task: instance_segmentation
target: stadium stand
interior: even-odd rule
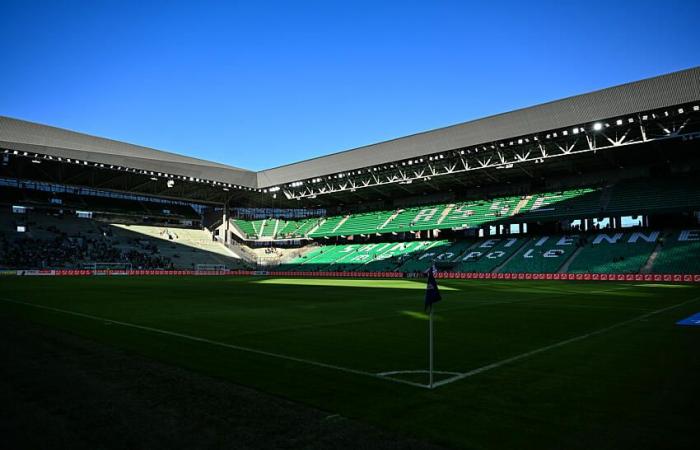
[[[471,248],[460,258],[457,261],[456,271],[465,272],[491,272],[503,264],[516,254],[526,241],[526,239],[514,237],[504,237],[506,238],[486,239],[479,242]]]
[[[582,238],[576,235],[555,235],[553,236],[537,236],[530,239],[518,253],[511,259],[505,263],[501,270],[504,273],[555,273],[566,261],[583,242]]]
[[[700,67],[597,92],[257,172],[241,169],[0,116],[0,204],[4,209],[0,217],[2,267],[77,267],[89,261],[123,261],[145,267],[193,267],[199,264],[254,267],[263,270],[422,272],[432,265],[449,272],[619,274],[699,273],[695,228],[700,224],[700,160],[696,154],[700,122],[697,88]],[[10,214],[11,207],[27,214]]]
[[[700,264],[695,256],[700,252],[700,233],[696,230],[608,229],[573,234],[529,235],[497,235],[476,239],[470,238],[337,244],[316,246],[279,265],[275,270],[332,271],[423,272],[434,263],[439,270],[457,272],[546,273],[639,273],[644,271],[655,273],[699,273]],[[231,269],[250,267],[248,263],[215,239],[205,230],[170,226],[115,223],[80,218],[50,210],[39,212],[30,209],[24,214],[12,214],[6,206],[0,216],[0,252],[3,268],[78,268],[90,262],[130,263],[134,268],[193,268],[200,264],[221,265]],[[348,224],[350,216],[335,216],[328,219],[320,219],[235,221],[243,229],[249,227],[267,237],[300,236],[300,231],[326,226],[352,234],[399,216],[407,210],[357,214],[353,222]],[[411,213],[430,218],[430,227],[437,225],[434,215],[441,215],[443,223],[462,223],[453,218],[457,213],[470,219],[464,204],[457,203],[437,208],[413,208]],[[497,201],[500,211],[512,212],[517,208],[532,208],[537,200],[530,195]],[[469,211],[477,211],[484,217],[497,209],[494,201],[469,203]],[[283,253],[274,248],[264,249],[265,257],[280,259]],[[17,225],[26,225],[26,233],[17,233]],[[581,197],[569,195],[564,201]],[[636,189],[629,184],[624,189]]]
[[[442,240],[440,241],[433,241],[429,244],[418,254],[411,259],[407,261],[398,268],[399,271],[407,273],[412,272],[424,272],[434,264],[440,264],[440,268],[449,267],[449,263],[453,262],[468,248],[474,243],[469,241],[451,242]]]
[[[530,237],[505,236],[470,240],[451,241],[443,240],[319,246],[307,253],[279,266],[278,270],[293,271],[395,271],[408,273],[425,271],[434,264],[440,270],[451,272],[554,273],[565,268],[567,273],[640,273],[658,244],[664,244],[653,268],[656,273],[697,273],[700,267],[695,258],[688,264],[689,257],[700,250],[700,232],[693,230],[669,232],[666,238],[657,230],[636,230],[624,232],[597,232],[579,235],[549,235]]]
[[[198,264],[220,264],[232,269],[246,267],[245,263],[231,254],[222,244],[213,241],[211,234],[202,230],[139,225],[112,224],[53,212],[30,212],[23,214],[12,214],[4,207],[0,217],[0,267],[30,269],[55,268],[79,268],[92,263],[128,263],[134,268],[152,269],[157,268],[179,268],[192,269]],[[17,232],[17,225],[25,225],[27,232]]]
[[[240,229],[243,234],[243,236],[249,239],[253,240],[258,239],[258,233],[256,229],[253,221],[249,221],[236,219],[232,219],[232,223]]]
[[[281,228],[276,220],[258,221],[233,220],[250,239],[267,239],[282,237],[295,223],[300,225],[291,233],[296,237],[306,237],[313,238],[381,234],[439,229],[456,229],[477,228],[490,224],[505,222],[558,220],[568,218],[596,217],[602,215],[623,215],[657,211],[661,212],[700,208],[700,193],[694,187],[694,180],[686,177],[653,181],[627,181],[603,188],[588,188],[543,192],[530,195],[498,197],[488,200],[480,200],[432,205],[393,210],[387,210],[307,220],[305,226],[293,221],[285,222]]]
[[[613,186],[609,205],[606,211],[613,211],[620,214],[647,213],[651,211],[662,212],[673,212],[690,208],[698,208],[700,204],[700,190],[698,190],[698,181],[695,177],[682,176],[671,179],[666,178],[651,180],[635,180],[619,183]]]
[[[337,235],[341,235],[336,233],[337,228],[341,225],[343,221],[348,218],[345,216],[335,216],[333,217],[329,217],[325,219],[320,220],[317,227],[314,227],[308,230],[307,236],[312,238],[319,237],[325,237]]]
[[[0,188],[0,197],[4,203],[20,204],[28,206],[51,207],[58,209],[64,209],[88,211],[96,215],[105,215],[115,217],[141,218],[145,217],[172,220],[181,219],[179,220],[199,221],[200,217],[190,206],[174,203],[160,203],[122,198],[102,196],[80,195],[63,192],[53,192],[33,190],[25,190],[5,186]]]
[[[194,268],[199,264],[222,265],[230,269],[242,268],[246,265],[221,243],[214,241],[208,232],[201,230],[138,225],[110,224],[112,236],[116,239],[118,247],[127,249],[136,245],[141,245],[145,242],[156,248],[158,253],[169,259],[175,268]]]
[[[430,241],[415,241],[407,243],[401,242],[369,244],[329,245],[319,247],[307,254],[294,259],[280,266],[280,270],[326,270],[341,271],[364,270],[388,271],[394,269],[413,254],[430,245],[435,245]]]
[[[585,244],[571,262],[567,271],[571,273],[638,273],[648,260],[657,243],[660,234],[657,230],[649,232],[633,232],[629,233],[615,232],[595,234],[584,240]]]
[[[700,230],[695,229],[667,233],[661,240],[661,248],[652,266],[652,272],[659,273],[696,274],[700,273],[700,238]]]

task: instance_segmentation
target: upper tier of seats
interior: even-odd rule
[[[240,219],[234,219],[230,222],[240,230],[241,236],[248,240],[294,239],[306,237],[310,230],[317,226],[321,219],[315,218],[309,219],[293,220],[275,219],[255,220],[251,221]]]
[[[56,193],[35,190],[21,189],[10,187],[0,187],[0,203],[27,206],[38,205],[43,207],[50,206],[75,210],[80,210],[112,215],[119,215],[137,217],[153,217],[157,218],[199,220],[201,216],[190,206],[186,205],[162,203],[151,201],[144,201],[121,198],[100,196],[78,195],[64,192]]]
[[[700,207],[700,191],[697,180],[680,177],[655,181],[627,181],[603,188],[589,188],[539,193],[523,196],[509,196],[483,200],[465,201],[425,206],[334,216],[296,221],[285,221],[274,219],[252,222],[238,219],[234,221],[247,239],[297,238],[301,237],[316,238],[340,236],[381,234],[438,229],[452,229],[477,228],[501,222],[519,222],[622,215],[634,215],[646,213],[688,210]]]

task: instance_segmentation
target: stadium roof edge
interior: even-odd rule
[[[418,133],[256,172],[222,164],[31,122],[0,116],[0,148],[125,167],[228,183],[249,188],[264,188],[440,152],[458,149],[541,132],[700,100],[700,66],[527,107],[441,128]]]
[[[368,145],[277,167],[258,172],[258,187],[266,187],[405,159],[492,142],[564,127],[696,101],[700,100],[700,66],[627,83],[486,117]]]
[[[109,165],[120,166],[189,177],[213,180],[253,187],[256,181],[255,172],[206,160],[194,158],[178,154],[91,135],[0,115],[0,148],[73,159]]]

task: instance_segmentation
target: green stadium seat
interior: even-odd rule
[[[593,235],[588,238],[588,242],[573,259],[569,265],[567,272],[572,273],[639,273],[653,251],[660,235],[659,231],[643,232],[629,232],[613,231]]]
[[[552,236],[540,236],[532,238],[499,270],[504,273],[556,273],[559,269],[580,245],[580,238],[575,235],[556,235]]]
[[[652,266],[652,273],[693,274],[700,274],[700,229],[692,229],[672,232],[665,236],[661,240],[661,248]]]
[[[491,272],[504,263],[522,247],[528,240],[524,238],[512,237],[503,237],[499,238],[488,238],[480,241],[475,245],[468,249],[457,261],[456,271],[463,272],[480,272],[482,273]]]

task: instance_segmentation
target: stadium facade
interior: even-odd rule
[[[388,277],[420,272],[435,263],[446,273],[509,274],[700,274],[700,264],[687,263],[699,254],[700,169],[700,68],[694,68],[258,172],[0,116],[0,190],[4,207],[0,267],[11,269],[83,268],[93,264],[123,264],[132,268],[255,268],[288,272],[381,273]],[[25,248],[43,247],[46,239],[67,246],[63,256],[40,252],[32,258],[21,257],[21,242]]]

